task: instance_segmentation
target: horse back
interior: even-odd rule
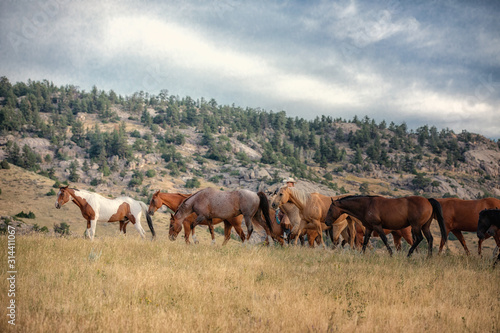
[[[419,196],[408,196],[410,197],[395,198],[375,197],[371,198],[371,203],[365,213],[370,214],[381,221],[383,228],[393,230],[399,230],[406,227],[413,222],[419,221],[428,220],[432,217],[433,211],[432,205],[430,203],[426,198]]]
[[[475,200],[464,200],[457,198],[444,198],[442,199],[436,199],[441,205],[447,230],[456,230],[473,232],[477,230],[477,222],[480,212],[485,209],[492,209],[497,207],[500,208],[500,200],[495,198],[487,198]]]

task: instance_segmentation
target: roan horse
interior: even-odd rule
[[[364,253],[370,237],[374,230],[378,233],[387,248],[389,253],[392,255],[392,250],[388,243],[387,238],[383,229],[399,230],[411,225],[411,227],[415,240],[408,253],[409,258],[415,249],[423,239],[422,230],[428,242],[428,255],[432,256],[432,247],[433,239],[430,229],[431,221],[436,218],[440,228],[442,238],[446,239],[446,230],[440,204],[434,199],[428,199],[418,196],[412,196],[400,198],[387,198],[376,196],[349,196],[336,200],[332,200],[331,204],[346,213],[360,220],[365,228],[365,232],[363,245],[362,249]]]
[[[485,239],[486,235],[493,236],[499,232],[500,228],[500,209],[485,209],[487,210],[482,210],[479,214],[478,224],[477,229],[477,235],[480,240]],[[500,260],[500,252],[494,263],[494,267]]]
[[[279,207],[283,207],[286,203],[291,202],[298,208],[300,216],[300,220],[299,225],[293,228],[297,230],[292,230],[292,234],[296,234],[295,245],[297,244],[298,239],[308,224],[312,224],[311,228],[315,230],[320,238],[321,243],[326,250],[326,246],[323,240],[323,230],[322,223],[325,219],[331,202],[332,197],[325,196],[318,193],[307,193],[294,187],[283,186],[278,190],[272,202],[272,207],[275,209]],[[343,216],[342,220],[345,220],[347,216]]]
[[[467,246],[461,231],[475,232],[477,229],[477,222],[481,211],[485,209],[491,209],[500,207],[500,199],[492,198],[487,198],[476,200],[464,200],[456,198],[445,198],[441,199],[436,199],[441,205],[445,222],[447,233],[451,231],[455,235],[462,245],[468,256],[470,252]],[[497,245],[500,247],[500,232],[493,235]],[[481,246],[484,239],[479,239],[478,246],[478,253],[481,254]],[[444,245],[444,239],[442,239],[439,249],[440,254]],[[490,237],[488,234],[486,238]]]
[[[82,215],[87,221],[87,234],[92,241],[94,239],[96,226],[96,222],[120,222],[120,231],[126,232],[126,225],[130,220],[143,239],[145,236],[145,232],[140,223],[141,215],[145,215],[151,232],[154,239],[155,233],[151,218],[148,213],[146,204],[128,197],[121,197],[114,199],[108,199],[98,194],[82,190],[74,189],[67,187],[60,187],[56,200],[55,206],[58,210],[66,203],[71,200],[80,208]]]
[[[191,196],[191,194],[171,193],[163,193],[159,190],[154,193],[150,202],[148,212],[151,216],[163,205],[164,205],[174,212],[178,209],[179,205],[186,199]],[[184,221],[182,225],[173,226],[173,215],[171,215],[169,230],[169,239],[174,241],[184,226],[185,236],[185,243],[190,244],[189,236],[191,232],[195,243],[198,243],[195,234],[195,228],[191,229],[191,225],[195,220],[197,216],[196,213],[191,213]],[[224,228],[225,238],[222,245],[226,244],[230,238],[231,227],[233,227],[243,242],[245,240],[245,236],[241,227],[242,221],[242,215],[225,220],[219,219],[213,219],[212,221],[214,225],[219,223],[224,222]],[[215,244],[215,236],[213,226],[209,226],[212,238],[212,243]],[[199,224],[206,225],[210,224],[205,220]]]
[[[182,202],[178,208],[173,218],[173,222],[174,228],[181,225],[186,218],[194,212],[198,215],[194,222],[191,225],[191,229],[206,219],[211,226],[213,218],[229,219],[242,214],[248,231],[247,239],[249,239],[253,230],[252,219],[258,220],[259,224],[263,224],[261,214],[263,214],[268,227],[272,230],[271,220],[269,214],[269,204],[266,196],[263,192],[255,193],[245,189],[228,192],[224,192],[213,188],[206,188],[197,192]]]

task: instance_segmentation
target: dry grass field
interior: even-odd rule
[[[16,327],[7,323],[7,251],[1,251],[0,283],[0,332],[223,332],[424,332],[498,332],[500,328],[500,267],[491,269],[491,256],[483,258],[450,254],[427,259],[423,251],[408,259],[401,252],[390,258],[384,250],[369,251],[364,255],[352,250],[327,250],[298,247],[266,247],[232,242],[222,248],[220,235],[216,246],[209,245],[205,231],[199,245],[186,246],[182,240],[172,242],[161,236],[156,241],[142,240],[136,235],[100,237],[93,242],[79,237],[55,237],[34,234],[16,237]],[[0,236],[0,246],[7,250],[7,236]]]

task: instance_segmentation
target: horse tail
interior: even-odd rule
[[[271,219],[269,213],[269,202],[267,197],[265,193],[261,192],[256,193],[259,197],[260,201],[259,208],[261,209],[267,224],[271,232],[273,230],[272,225]]]
[[[447,238],[446,227],[444,222],[444,218],[442,208],[440,204],[436,199],[431,198],[427,200],[431,203],[431,204],[433,208],[433,214],[436,219],[437,219],[439,226],[442,238],[446,243]]]
[[[155,232],[153,225],[152,219],[148,212],[148,207],[145,203],[141,202],[140,202],[142,209],[143,212],[146,217],[147,222],[150,230],[152,234],[152,238],[154,239],[156,235]]]

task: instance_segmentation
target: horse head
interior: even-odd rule
[[[271,206],[274,209],[276,209],[280,207],[280,206],[288,201],[290,197],[288,191],[289,191],[287,186],[283,186],[285,187],[280,188],[277,192],[272,199]]]
[[[180,232],[182,230],[182,226],[179,222],[178,219],[176,219],[174,214],[170,213],[170,217],[169,234],[169,238],[171,241],[175,241],[177,236]]]
[[[494,214],[497,214],[500,218],[500,211],[497,209],[485,209],[480,212],[479,217],[477,231],[477,235],[479,239],[484,239],[487,235],[494,236],[498,230],[498,228],[493,222]]]
[[[69,184],[68,186],[62,187],[59,188],[59,191],[56,198],[55,206],[58,210],[59,209],[66,203],[70,200],[70,195],[68,189]]]
[[[161,208],[162,204],[163,204],[159,197],[160,191],[159,189],[158,191],[154,193],[151,199],[148,210],[148,214],[152,216],[153,216],[157,209]]]

